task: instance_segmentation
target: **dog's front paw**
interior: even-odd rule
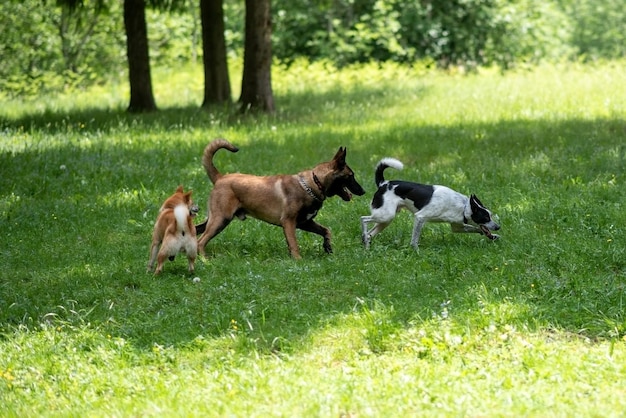
[[[333,252],[332,247],[330,243],[331,242],[324,242],[323,247],[325,252],[329,254],[332,254]]]
[[[496,234],[491,234],[491,236],[489,236],[489,239],[493,241],[501,239],[500,238],[500,236]]]

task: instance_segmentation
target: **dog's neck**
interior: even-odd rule
[[[317,201],[322,202],[325,198],[323,191],[323,187],[318,177],[312,172],[313,179],[318,188],[320,189],[321,197],[316,194],[313,190],[307,183],[304,177],[300,174],[298,177],[300,184],[310,197]]]
[[[463,213],[463,223],[467,225],[469,223],[467,211],[470,201],[468,198],[467,201],[465,203]],[[471,217],[471,214],[468,215]]]
[[[314,172],[312,172],[312,176],[315,183],[319,189],[322,195],[323,197],[324,195],[324,189],[319,179]]]

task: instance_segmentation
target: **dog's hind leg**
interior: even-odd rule
[[[170,249],[168,248],[168,244],[165,240],[157,256],[157,265],[155,271],[155,275],[159,275],[162,271],[165,260],[171,256]]]
[[[162,242],[161,247],[157,255],[157,266],[155,270],[156,276],[162,272],[164,263],[166,259],[173,260],[176,255],[181,249],[182,247],[177,236],[177,233],[171,230],[175,228],[168,228]]]
[[[297,225],[297,228],[305,231],[314,233],[323,237],[323,247],[326,253],[330,254],[333,252],[331,242],[331,233],[329,229],[323,226],[312,220],[309,220],[305,222]]]
[[[185,252],[187,256],[188,262],[188,268],[190,273],[193,273],[195,269],[195,261],[197,257],[197,241],[195,237],[190,236],[185,245]]]
[[[149,261],[147,267],[147,272],[151,272],[153,269],[157,260],[157,256],[159,252],[160,247],[163,241],[164,237],[158,232],[159,228],[155,228],[153,232],[151,245],[150,252],[150,256]]]
[[[159,275],[162,271],[165,260],[167,258],[167,254],[162,254],[160,252],[157,258],[157,266],[155,270],[155,275]]]
[[[210,215],[206,228],[198,240],[197,246],[199,252],[203,257],[205,254],[205,248],[209,241],[226,228],[230,223],[233,219],[223,218],[217,219],[217,217],[212,214]]]
[[[146,271],[151,272],[154,267],[155,262],[157,258],[157,255],[159,250],[160,240],[155,240],[153,239],[151,246],[150,252],[150,256]]]
[[[426,222],[426,219],[420,216],[416,212],[413,230],[412,234],[411,245],[416,249],[418,248],[420,235],[421,235],[421,231],[423,227]]]

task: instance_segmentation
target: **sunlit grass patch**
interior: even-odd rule
[[[354,416],[520,416],[619,416],[624,409],[626,260],[623,162],[624,158],[626,77],[619,64],[551,66],[501,73],[486,71],[465,75],[394,66],[357,66],[341,69],[297,62],[290,68],[276,67],[273,74],[278,111],[274,116],[239,116],[234,109],[200,109],[200,67],[154,71],[160,112],[143,115],[127,115],[117,88],[44,98],[40,103],[10,103],[0,109],[0,225],[5,235],[0,246],[0,374],[1,414],[9,416],[47,415]],[[188,274],[184,256],[168,262],[159,278],[145,272],[150,236],[159,205],[179,184],[192,189],[203,221],[211,186],[200,160],[204,145],[221,135],[241,147],[237,154],[220,151],[215,158],[219,171],[261,174],[294,173],[331,159],[339,146],[348,147],[348,162],[368,194],[348,202],[329,198],[316,219],[332,231],[334,255],[324,254],[321,237],[300,231],[297,236],[304,260],[290,260],[282,229],[251,219],[233,222],[207,245],[207,258],[198,260],[195,274]],[[417,251],[409,245],[413,219],[402,211],[366,252],[361,243],[359,217],[369,212],[375,162],[388,155],[404,161],[405,170],[387,172],[387,177],[447,185],[465,194],[476,193],[499,217],[502,238],[494,243],[476,235],[452,234],[448,225],[427,224]]]

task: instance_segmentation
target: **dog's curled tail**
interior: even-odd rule
[[[213,162],[214,155],[219,149],[223,148],[227,149],[232,152],[238,152],[239,149],[226,140],[219,138],[210,142],[205,148],[203,154],[202,162],[208,176],[213,184],[223,175],[218,171]]]
[[[387,157],[389,158],[384,158],[380,160],[376,167],[375,174],[375,182],[378,188],[381,184],[385,182],[384,175],[384,170],[389,167],[394,168],[398,170],[403,170],[403,163],[396,159]]]
[[[177,231],[183,233],[189,231],[186,231],[187,219],[189,215],[189,207],[185,204],[178,204],[174,209],[174,215],[176,220],[177,226]]]

